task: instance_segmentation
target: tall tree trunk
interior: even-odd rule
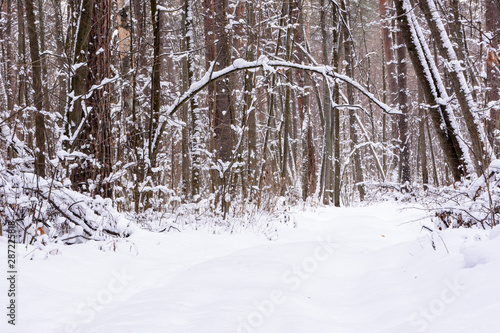
[[[62,117],[64,117],[65,109],[66,105],[67,87],[67,74],[64,69],[65,63],[65,51],[64,38],[61,7],[61,0],[52,0],[54,11],[54,17],[55,25],[54,27],[56,31],[55,37],[56,43],[56,51],[58,56],[57,60],[58,72],[57,77],[58,95],[57,110]]]
[[[37,19],[38,17],[39,33],[39,54],[43,54],[46,50],[45,33],[45,10],[43,6],[44,2],[43,0],[38,0],[38,6],[37,10],[38,14]],[[47,62],[46,57],[42,57],[40,60],[40,64],[42,73],[42,82],[43,102],[43,106],[44,110],[49,111],[50,109],[49,94],[47,84],[48,77]]]
[[[297,92],[297,104],[301,126],[302,158],[301,166],[302,168],[302,199],[305,201],[309,196],[315,192],[316,184],[316,174],[315,155],[311,122],[309,95],[309,91],[306,73],[299,70],[296,74],[299,88]],[[297,20],[298,24],[294,34],[295,43],[302,46],[296,50],[296,61],[299,63],[306,63],[306,56],[303,50],[307,49],[305,34],[305,13],[303,10],[303,0],[295,1],[294,10],[296,10]]]
[[[233,158],[234,134],[231,127],[233,123],[234,118],[231,100],[231,91],[228,77],[216,81],[215,86],[214,130],[215,133],[214,144],[217,159],[224,163],[228,163]],[[229,40],[226,32],[227,20],[227,0],[222,0],[214,2],[215,16],[214,33],[216,40],[216,57],[215,70],[220,70],[230,65],[230,55]],[[226,195],[228,187],[227,181],[230,175],[230,170],[220,170],[218,175],[223,176],[219,179],[219,183],[222,187],[221,193],[221,200],[224,214],[226,213],[229,202],[226,201]],[[226,168],[221,165],[220,168]]]
[[[483,169],[487,167],[491,158],[495,158],[488,140],[484,132],[481,121],[477,115],[478,111],[469,86],[464,73],[463,63],[464,59],[459,59],[452,45],[437,8],[433,0],[423,0],[420,5],[431,31],[433,35],[439,38],[436,44],[441,55],[445,60],[449,66],[449,75],[453,90],[458,101],[469,133],[472,145],[471,149],[472,153],[472,158],[478,175],[482,174]]]
[[[427,104],[431,105],[429,110],[432,121],[445,158],[451,171],[455,181],[459,181],[466,172],[466,166],[470,165],[470,160],[468,157],[465,145],[459,143],[460,138],[459,131],[453,112],[448,105],[441,102],[448,98],[435,64],[426,43],[419,30],[419,25],[415,18],[411,8],[407,0],[395,0],[399,26],[417,77],[422,87]]]
[[[117,21],[119,45],[120,72],[121,80],[121,107],[123,116],[125,119],[131,115],[132,111],[133,96],[132,87],[132,75],[131,71],[133,64],[132,59],[133,61],[131,46],[131,33],[132,29],[131,12],[131,5],[130,1],[121,0],[117,0],[117,11],[118,9]]]
[[[398,100],[398,87],[397,74],[396,61],[395,61],[393,45],[392,34],[390,30],[390,17],[387,13],[387,0],[379,0],[379,8],[381,20],[382,32],[382,37],[384,56],[386,67],[386,80],[388,83],[389,92],[388,90],[388,105],[395,105]]]
[[[327,81],[325,80],[324,84],[323,99],[324,118],[325,122],[324,129],[323,150],[323,154],[320,185],[320,194],[323,198],[323,204],[330,204],[331,202],[333,188],[332,187],[333,182],[332,175],[333,156],[332,133],[332,95]],[[321,0],[320,3],[321,8],[320,17],[320,21],[322,40],[322,46],[323,64],[329,64],[328,55],[328,49],[327,16],[328,18],[327,9],[327,0]]]
[[[340,207],[341,174],[340,155],[340,109],[336,107],[339,103],[340,96],[338,83],[335,82],[333,90],[334,90],[334,94],[332,103],[334,104],[333,110],[332,129],[333,138],[334,162],[333,192],[333,199],[335,207]],[[338,72],[339,64],[340,25],[340,20],[337,6],[335,4],[332,8],[333,21],[333,30],[332,34],[333,46],[332,56],[333,60],[333,68],[335,72]]]
[[[490,116],[490,121],[488,125],[488,130],[491,142],[494,143],[495,151],[497,155],[500,151],[500,143],[498,139],[498,134],[494,132],[500,130],[500,62],[499,57],[500,33],[500,1],[496,0],[485,0],[485,6],[486,30],[488,34],[487,57],[486,65],[487,79],[487,85],[489,89],[487,93],[487,101],[491,107]]]
[[[191,179],[190,183],[191,189],[191,197],[194,202],[199,201],[201,177],[201,156],[203,148],[201,135],[202,125],[202,111],[199,107],[197,98],[195,97],[190,100],[190,106],[189,104],[191,119],[192,135],[190,139],[191,144],[190,148],[191,152]],[[193,0],[184,0],[184,4],[186,13],[185,24],[185,37],[186,59],[186,78],[189,87],[194,83],[195,64],[194,61],[194,55],[195,47],[194,43]]]
[[[398,46],[397,51],[397,57],[398,61],[397,65],[398,71],[398,98],[399,108],[402,114],[398,116],[400,159],[399,158],[400,182],[404,184],[411,182],[410,163],[410,156],[408,128],[408,116],[409,108],[408,104],[407,87],[406,51],[401,30],[398,30],[397,35],[397,42]]]
[[[419,151],[420,159],[422,179],[422,183],[424,184],[424,189],[427,189],[427,185],[429,181],[427,161],[427,152],[425,134],[425,116],[424,112],[421,107],[419,110],[420,121],[419,119],[419,141],[420,153]]]
[[[85,107],[85,102],[83,98],[86,93],[86,81],[88,73],[88,66],[87,62],[88,53],[89,37],[92,26],[92,16],[94,5],[94,0],[81,0],[77,8],[74,8],[73,12],[78,21],[76,26],[74,47],[72,51],[73,61],[73,65],[76,69],[72,75],[68,106],[66,136],[70,139],[69,146],[70,150],[75,149],[74,145],[77,140],[76,136],[84,115],[83,111]]]
[[[288,173],[290,153],[291,115],[291,89],[292,73],[290,68],[285,71],[287,85],[285,88],[285,99],[283,109],[283,128],[282,132],[283,140],[281,163],[281,188],[280,195],[284,197],[287,193],[289,182],[289,177]],[[285,19],[287,30],[285,46],[286,46],[286,60],[291,61],[294,48],[294,31],[293,26],[295,22],[293,9],[295,5],[294,0],[287,3],[284,2],[282,15]]]
[[[149,150],[150,164],[148,169],[151,173],[151,169],[155,168],[157,163],[156,158],[158,153],[160,137],[155,143],[154,138],[158,125],[160,109],[161,83],[160,79],[161,67],[161,62],[160,53],[161,49],[160,28],[160,18],[157,4],[157,0],[151,0],[150,4],[151,6],[152,23],[153,33],[153,62],[151,76],[151,106],[149,114],[149,124],[148,129],[149,141]]]
[[[191,177],[190,168],[189,140],[188,113],[188,104],[184,104],[181,110],[181,119],[186,125],[182,127],[181,132],[181,189],[183,197],[185,201],[191,193],[190,184]],[[181,46],[182,50],[185,54],[182,61],[182,89],[184,93],[189,89],[191,82],[189,78],[189,59],[190,53],[188,44],[191,36],[192,30],[189,30],[188,24],[192,25],[192,14],[189,0],[184,0],[183,3],[182,25],[183,29],[183,38],[181,42]]]
[[[256,108],[254,96],[254,80],[255,76],[253,71],[246,71],[245,74],[244,99],[244,115],[247,115],[248,119],[247,123],[248,129],[248,138],[247,181],[249,189],[248,194],[251,201],[252,199],[253,188],[256,184],[257,166],[257,139],[256,116]],[[248,40],[246,54],[247,61],[255,61],[256,57],[257,47],[256,33],[255,29],[256,27],[253,1],[247,0],[246,2],[247,20],[247,32]]]
[[[112,185],[107,178],[111,174],[112,159],[111,148],[112,144],[111,139],[111,123],[110,112],[111,104],[110,85],[105,83],[105,79],[109,79],[111,76],[110,58],[111,24],[110,20],[111,14],[111,5],[110,0],[101,0],[95,2],[92,17],[92,27],[89,38],[88,55],[88,76],[86,81],[87,89],[91,94],[87,101],[88,105],[91,109],[88,120],[85,125],[90,136],[90,152],[93,157],[97,161],[95,170],[88,170],[88,177],[94,181],[95,189],[95,194],[99,194],[103,197],[111,197],[112,193]]]
[[[358,128],[356,123],[355,110],[349,108],[349,124],[350,130],[351,150],[353,150],[353,173],[354,183],[359,185],[354,186],[358,189],[360,201],[364,201],[365,189],[363,184],[363,177],[360,152],[358,148],[359,141],[358,132]],[[344,49],[346,76],[353,78],[354,59],[353,50],[353,42],[350,29],[350,16],[347,10],[346,1],[342,0],[341,4],[344,26],[343,34],[344,38],[343,43]],[[348,104],[354,104],[354,94],[352,85],[347,85],[346,89]]]
[[[128,125],[131,139],[130,142],[133,148],[136,164],[133,169],[134,177],[134,207],[136,214],[140,211],[145,198],[142,191],[143,183],[146,178],[146,165],[147,149],[145,137],[145,119],[143,110],[147,109],[142,105],[147,105],[146,98],[147,91],[146,80],[147,74],[146,57],[145,26],[145,15],[147,3],[140,0],[133,0],[133,26],[132,24],[133,33],[131,33],[131,48],[133,56],[132,61],[134,69],[132,76],[132,103],[131,116],[132,124]]]
[[[14,53],[12,47],[13,42],[12,29],[12,0],[7,0],[4,4],[5,12],[4,12],[6,24],[5,29],[5,33],[3,45],[5,49],[5,57],[6,55],[5,63],[5,73],[6,71],[5,80],[5,89],[7,102],[6,106],[8,110],[12,112],[14,108],[15,99],[14,95],[15,83],[15,67]]]
[[[17,0],[17,12],[18,34],[18,42],[17,49],[18,53],[17,66],[17,71],[18,75],[17,80],[18,84],[17,95],[17,105],[22,108],[26,106],[27,100],[26,96],[27,92],[27,82],[28,78],[26,47],[25,39],[26,41],[25,32],[24,6],[22,0]],[[32,143],[33,141],[31,131],[26,136],[24,130],[21,135],[21,140],[27,143],[28,147],[32,148]],[[19,121],[24,122],[23,116],[23,112],[20,112],[19,117]],[[27,127],[31,127],[31,120],[26,123]]]
[[[33,0],[25,0],[29,42],[30,44],[30,50],[34,95],[34,105],[36,109],[35,124],[36,153],[35,156],[35,174],[41,177],[45,177],[45,119],[42,112],[43,108],[43,99],[42,74],[41,62],[39,50],[39,45],[37,29],[35,24],[36,20],[34,10]]]

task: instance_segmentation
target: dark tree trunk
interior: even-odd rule
[[[111,77],[110,60],[110,52],[111,32],[110,15],[111,5],[110,0],[100,0],[95,3],[92,18],[92,28],[90,34],[88,52],[89,56],[88,61],[88,75],[86,83],[87,89],[91,94],[87,102],[88,106],[92,108],[90,112],[88,121],[86,123],[88,136],[85,140],[89,140],[90,152],[96,161],[94,170],[87,170],[87,176],[94,181],[95,189],[94,193],[106,197],[111,197],[112,193],[112,186],[107,178],[111,172],[112,161],[111,144],[111,130],[110,107],[111,105],[110,84],[103,84],[104,80]]]
[[[358,127],[356,123],[355,110],[351,109],[349,111],[349,122],[350,132],[351,148],[353,151],[353,174],[354,184],[360,184],[355,186],[358,190],[360,201],[364,201],[365,189],[363,184],[363,176],[361,162],[361,155],[359,150],[357,147],[359,143],[358,131]],[[349,77],[353,77],[354,60],[353,47],[353,42],[350,29],[350,17],[348,13],[345,1],[342,0],[341,5],[343,16],[343,20],[345,25],[343,34],[344,38],[343,44],[344,48],[344,54],[346,63],[346,75]],[[352,85],[347,85],[346,89],[348,102],[350,104],[354,104],[354,94]]]
[[[487,59],[486,66],[488,91],[487,96],[487,102],[492,104],[497,103],[496,107],[492,107],[490,113],[490,120],[488,127],[489,136],[491,141],[494,145],[496,154],[500,153],[500,143],[498,140],[498,134],[495,135],[495,131],[500,130],[500,106],[498,105],[500,98],[500,62],[498,53],[500,41],[500,0],[485,0],[485,6],[486,30],[492,38],[488,40],[487,51]]]
[[[446,106],[439,102],[440,94],[444,94],[438,86],[436,74],[431,71],[430,66],[434,64],[434,60],[425,54],[422,49],[424,41],[420,39],[415,30],[415,23],[411,18],[412,14],[407,11],[405,0],[395,0],[399,26],[417,77],[421,83],[426,102],[432,106],[429,109],[429,113],[446,161],[451,171],[455,181],[459,181],[466,172],[466,163],[464,163],[464,153],[459,145],[456,130],[452,126]]]
[[[28,34],[30,46],[30,51],[32,70],[34,97],[34,105],[36,109],[35,118],[35,137],[36,143],[35,166],[35,174],[41,177],[45,177],[45,119],[42,112],[43,108],[43,101],[42,72],[37,29],[35,24],[36,20],[34,12],[33,0],[25,0],[26,10],[26,14],[28,29]]]
[[[397,57],[398,61],[397,65],[398,71],[398,96],[399,108],[402,114],[398,116],[400,153],[399,167],[400,173],[400,180],[402,184],[404,184],[411,181],[410,164],[410,150],[408,139],[409,141],[408,116],[409,108],[408,104],[407,85],[406,53],[406,48],[404,45],[404,40],[400,29],[397,33],[397,42],[398,46],[397,51]]]

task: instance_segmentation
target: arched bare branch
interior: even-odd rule
[[[261,56],[258,60],[251,62],[240,59],[236,59],[232,65],[218,71],[214,71],[214,66],[212,65],[204,76],[199,80],[193,83],[187,91],[175,100],[160,116],[160,125],[157,129],[152,143],[154,148],[153,154],[157,155],[158,141],[162,134],[167,124],[175,112],[185,103],[210,84],[235,72],[243,70],[248,70],[261,68],[266,71],[274,71],[279,68],[289,68],[318,73],[328,80],[339,80],[351,85],[379,107],[380,109],[388,114],[401,114],[399,110],[392,108],[378,99],[360,84],[348,77],[334,72],[332,66],[310,65],[306,65],[283,61],[270,60],[265,56]]]

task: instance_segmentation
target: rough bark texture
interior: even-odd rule
[[[255,76],[253,71],[246,71],[245,74],[244,99],[244,114],[248,114],[248,119],[247,123],[248,129],[248,138],[247,181],[249,189],[248,194],[251,201],[252,197],[253,188],[256,184],[257,164],[257,139],[256,116],[256,105],[254,105],[254,78]],[[246,1],[247,21],[248,26],[247,31],[248,40],[246,52],[246,57],[247,61],[254,61],[256,58],[256,54],[257,48],[255,34],[256,34],[255,17],[253,1]]]
[[[358,128],[356,123],[355,110],[351,109],[349,111],[349,121],[351,146],[351,150],[353,150],[352,158],[353,172],[353,177],[356,189],[358,190],[360,201],[364,201],[365,189],[363,184],[363,176],[361,162],[361,155],[358,147],[359,141],[358,132]],[[346,24],[343,35],[344,35],[344,50],[346,65],[346,76],[353,77],[354,60],[353,57],[353,41],[350,32],[350,18],[346,7],[345,0],[341,2],[344,24]],[[347,85],[346,90],[348,102],[350,104],[354,104],[354,94],[352,86]]]
[[[75,8],[73,9],[74,15],[78,17],[77,31],[74,32],[76,37],[72,53],[74,66],[77,69],[72,73],[71,84],[71,88],[69,100],[69,109],[67,114],[68,120],[67,124],[66,135],[71,139],[75,134],[83,118],[84,101],[83,98],[86,92],[86,83],[88,68],[87,60],[89,35],[92,27],[92,16],[94,5],[94,0],[81,0],[81,12]],[[75,147],[72,145],[71,150]]]
[[[448,64],[449,69],[448,73],[454,93],[459,103],[470,138],[471,142],[472,158],[478,175],[482,174],[482,170],[489,165],[490,155],[490,151],[488,139],[483,133],[479,120],[475,114],[475,102],[465,77],[463,65],[464,59],[459,59],[451,45],[448,35],[443,25],[435,6],[434,0],[425,0],[420,2],[420,6],[428,24],[432,34],[438,38],[438,42],[436,44],[441,55]]]
[[[497,155],[500,151],[500,142],[494,138],[499,136],[494,132],[500,130],[500,64],[499,55],[500,33],[500,1],[496,0],[485,0],[486,10],[485,9],[486,26],[486,30],[488,34],[487,57],[486,65],[487,77],[487,83],[489,90],[487,94],[487,101],[490,105],[492,107],[490,113],[490,120],[488,127],[489,136],[492,143],[494,143],[495,151]]]
[[[215,148],[217,153],[217,157],[224,162],[230,161],[233,155],[232,150],[234,146],[234,136],[231,127],[234,117],[230,97],[229,77],[216,81],[215,88],[215,107],[214,114]],[[216,61],[215,70],[219,70],[226,67],[230,64],[230,59],[229,40],[225,28],[227,24],[227,0],[215,1],[214,7],[215,11],[215,16],[214,33],[216,37]]]
[[[65,109],[66,105],[67,87],[67,74],[65,70],[64,71],[65,60],[63,56],[65,47],[63,33],[62,35],[63,28],[61,6],[61,0],[52,0],[54,10],[55,30],[61,33],[56,34],[55,38],[56,40],[56,49],[58,56],[57,60],[59,72],[57,77],[58,83],[58,97],[57,110],[61,116],[64,116]]]
[[[397,42],[398,46],[397,51],[397,56],[398,64],[397,62],[398,74],[398,98],[399,108],[402,114],[398,116],[400,152],[399,168],[400,172],[400,180],[402,184],[404,184],[411,181],[410,164],[409,134],[407,115],[409,111],[407,89],[406,49],[404,45],[404,40],[401,31],[397,31]]]
[[[334,158],[333,195],[333,202],[336,207],[340,207],[341,174],[340,155],[340,109],[337,107],[333,107],[333,113],[332,126]],[[336,6],[332,6],[333,24],[333,30],[332,34],[333,46],[333,55],[332,53],[334,71],[338,71],[339,63],[339,45],[340,33],[339,14]],[[338,83],[333,86],[334,93],[332,104],[337,105],[339,104],[340,98]]]
[[[436,88],[435,78],[425,69],[428,68],[428,63],[433,61],[433,59],[422,59],[419,54],[422,42],[412,31],[406,10],[404,8],[404,0],[395,0],[398,17],[398,23],[417,77],[421,83],[426,102],[430,105],[429,113],[446,161],[455,180],[459,181],[466,171],[463,161],[463,151],[461,151],[456,134],[450,123],[447,113],[446,106],[438,102],[438,96],[434,95],[440,91]]]
[[[111,78],[110,59],[111,25],[110,21],[111,13],[110,14],[111,6],[110,0],[101,0],[94,3],[94,8],[92,18],[92,27],[89,38],[89,53],[88,64],[87,91],[92,92],[86,104],[91,108],[88,120],[86,124],[89,136],[84,139],[90,147],[90,153],[95,160],[93,168],[87,171],[87,176],[94,181],[95,189],[94,193],[105,197],[111,197],[112,193],[112,185],[107,179],[111,172],[112,166],[111,139],[111,125],[110,112],[111,104],[110,85],[105,83],[104,80]]]
[[[189,129],[187,125],[181,129],[181,188],[184,201],[190,194],[190,181],[191,177],[190,170],[189,137]],[[189,0],[185,0],[183,3],[183,12],[182,16],[183,24],[182,23],[183,28],[182,51],[186,53],[182,61],[182,88],[183,92],[187,91],[190,85],[189,74],[189,62],[188,58],[190,54],[188,49],[190,36],[188,36],[188,20],[187,18],[190,7]],[[185,104],[181,110],[181,118],[184,123],[188,125],[188,109],[189,105]]]
[[[394,55],[392,35],[390,29],[390,20],[389,15],[387,15],[387,0],[379,0],[379,8],[382,25],[382,38],[385,62],[386,66],[386,80],[388,83],[389,92],[388,90],[388,105],[395,105],[398,100],[398,89],[397,72],[396,63]]]
[[[39,50],[39,44],[37,31],[35,23],[36,20],[34,10],[33,0],[25,0],[26,10],[26,14],[28,29],[28,34],[30,46],[30,51],[32,71],[34,98],[34,105],[36,109],[35,118],[35,136],[36,142],[35,165],[35,173],[41,177],[45,177],[45,119],[42,112],[43,108],[43,99],[42,74],[41,62]]]
[[[159,147],[159,142],[154,142],[153,139],[158,126],[160,107],[160,96],[161,92],[160,90],[161,84],[160,80],[161,64],[160,52],[161,46],[160,28],[159,13],[157,7],[157,0],[151,0],[150,4],[151,6],[152,23],[153,31],[153,63],[151,77],[151,105],[149,117],[149,126],[148,130],[149,136],[149,145],[150,169],[155,168],[156,166],[156,159]]]
[[[332,193],[332,165],[333,147],[331,138],[332,136],[332,114],[330,90],[327,82],[324,82],[323,99],[323,104],[325,124],[323,146],[323,155],[320,185],[320,193],[323,198],[323,203],[327,204],[331,203]],[[322,45],[323,63],[328,64],[328,49],[327,16],[326,0],[320,0],[321,9],[320,16],[320,21],[322,40]]]

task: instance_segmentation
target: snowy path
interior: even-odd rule
[[[489,231],[451,230],[442,233],[443,242],[436,235],[434,251],[428,232],[421,231],[423,211],[414,209],[401,211],[393,203],[364,208],[328,208],[297,214],[298,228],[281,227],[278,241],[268,241],[257,235],[211,235],[201,232],[153,234],[142,231],[133,235],[132,239],[138,250],[138,255],[122,243],[117,251],[101,252],[96,243],[62,248],[62,255],[52,256],[47,260],[21,260],[21,267],[19,324],[14,331],[4,321],[0,323],[0,332],[80,332],[84,333],[153,332],[275,332],[403,333],[408,332],[498,332],[500,301],[500,237],[488,239]],[[5,251],[1,251],[0,260],[5,263]],[[7,290],[0,282],[0,290]]]

